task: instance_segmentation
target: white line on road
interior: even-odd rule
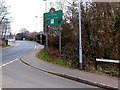
[[[37,48],[38,50],[38,47]]]
[[[21,43],[17,43],[17,44],[14,45],[16,46],[20,44]]]
[[[37,45],[35,45],[34,50],[38,49]]]
[[[35,44],[34,51],[36,49],[36,45]]]
[[[12,63],[15,61],[19,60],[18,59],[14,59],[16,60],[13,60],[7,63],[0,66],[0,68]]]

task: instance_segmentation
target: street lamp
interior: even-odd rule
[[[36,32],[37,30],[37,16],[35,16],[36,20]]]
[[[46,32],[46,50],[48,53],[48,32],[49,31],[45,30]],[[47,13],[47,0],[42,0],[45,1],[45,13]],[[44,28],[46,29],[46,27]]]
[[[44,34],[40,32],[40,43],[42,46],[42,34]],[[39,18],[42,19],[42,17]]]
[[[83,69],[82,56],[82,42],[81,33],[82,35],[81,30],[81,9],[80,0],[79,0],[78,5],[79,3],[78,13],[79,11],[79,59],[80,69],[82,70]]]
[[[47,12],[47,0],[42,0],[45,1],[45,12]]]
[[[36,33],[35,39],[37,42],[37,16],[35,16],[36,20],[36,28],[35,32],[36,30],[35,35]]]

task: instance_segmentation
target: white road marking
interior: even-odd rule
[[[35,45],[34,50],[38,49],[37,45]]]
[[[19,60],[18,59],[14,59],[16,60],[13,60],[7,63],[0,66],[0,68],[12,63],[15,61]]]
[[[36,46],[35,44],[34,49],[35,51]]]
[[[38,47],[37,48],[38,50]]]
[[[20,44],[21,43],[17,43],[17,44],[14,45],[16,46]]]
[[[34,51],[36,49],[36,45],[35,44]]]

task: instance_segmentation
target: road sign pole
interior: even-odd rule
[[[61,30],[59,30],[59,52],[61,56]]]
[[[42,33],[40,33],[40,43],[42,46]]]
[[[51,8],[48,13],[44,13],[44,28],[45,28],[45,32],[46,32],[46,51],[48,51],[48,32],[50,32],[50,31],[55,31],[58,30],[58,34],[59,34],[59,52],[61,54],[61,30],[62,30],[61,25],[62,24],[62,14],[64,14],[62,13],[62,10],[55,11],[55,9],[54,8]],[[46,30],[47,28],[48,30]],[[43,1],[46,1],[46,0]],[[55,29],[57,29],[55,30]],[[60,29],[61,29],[61,30]]]
[[[78,8],[79,16],[79,61],[81,71],[83,68],[82,55],[82,44],[81,31],[81,7],[80,3],[81,5],[80,0],[79,1],[79,10]]]

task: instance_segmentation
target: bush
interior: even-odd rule
[[[4,46],[8,45],[8,40],[2,39],[0,41],[0,46]]]

